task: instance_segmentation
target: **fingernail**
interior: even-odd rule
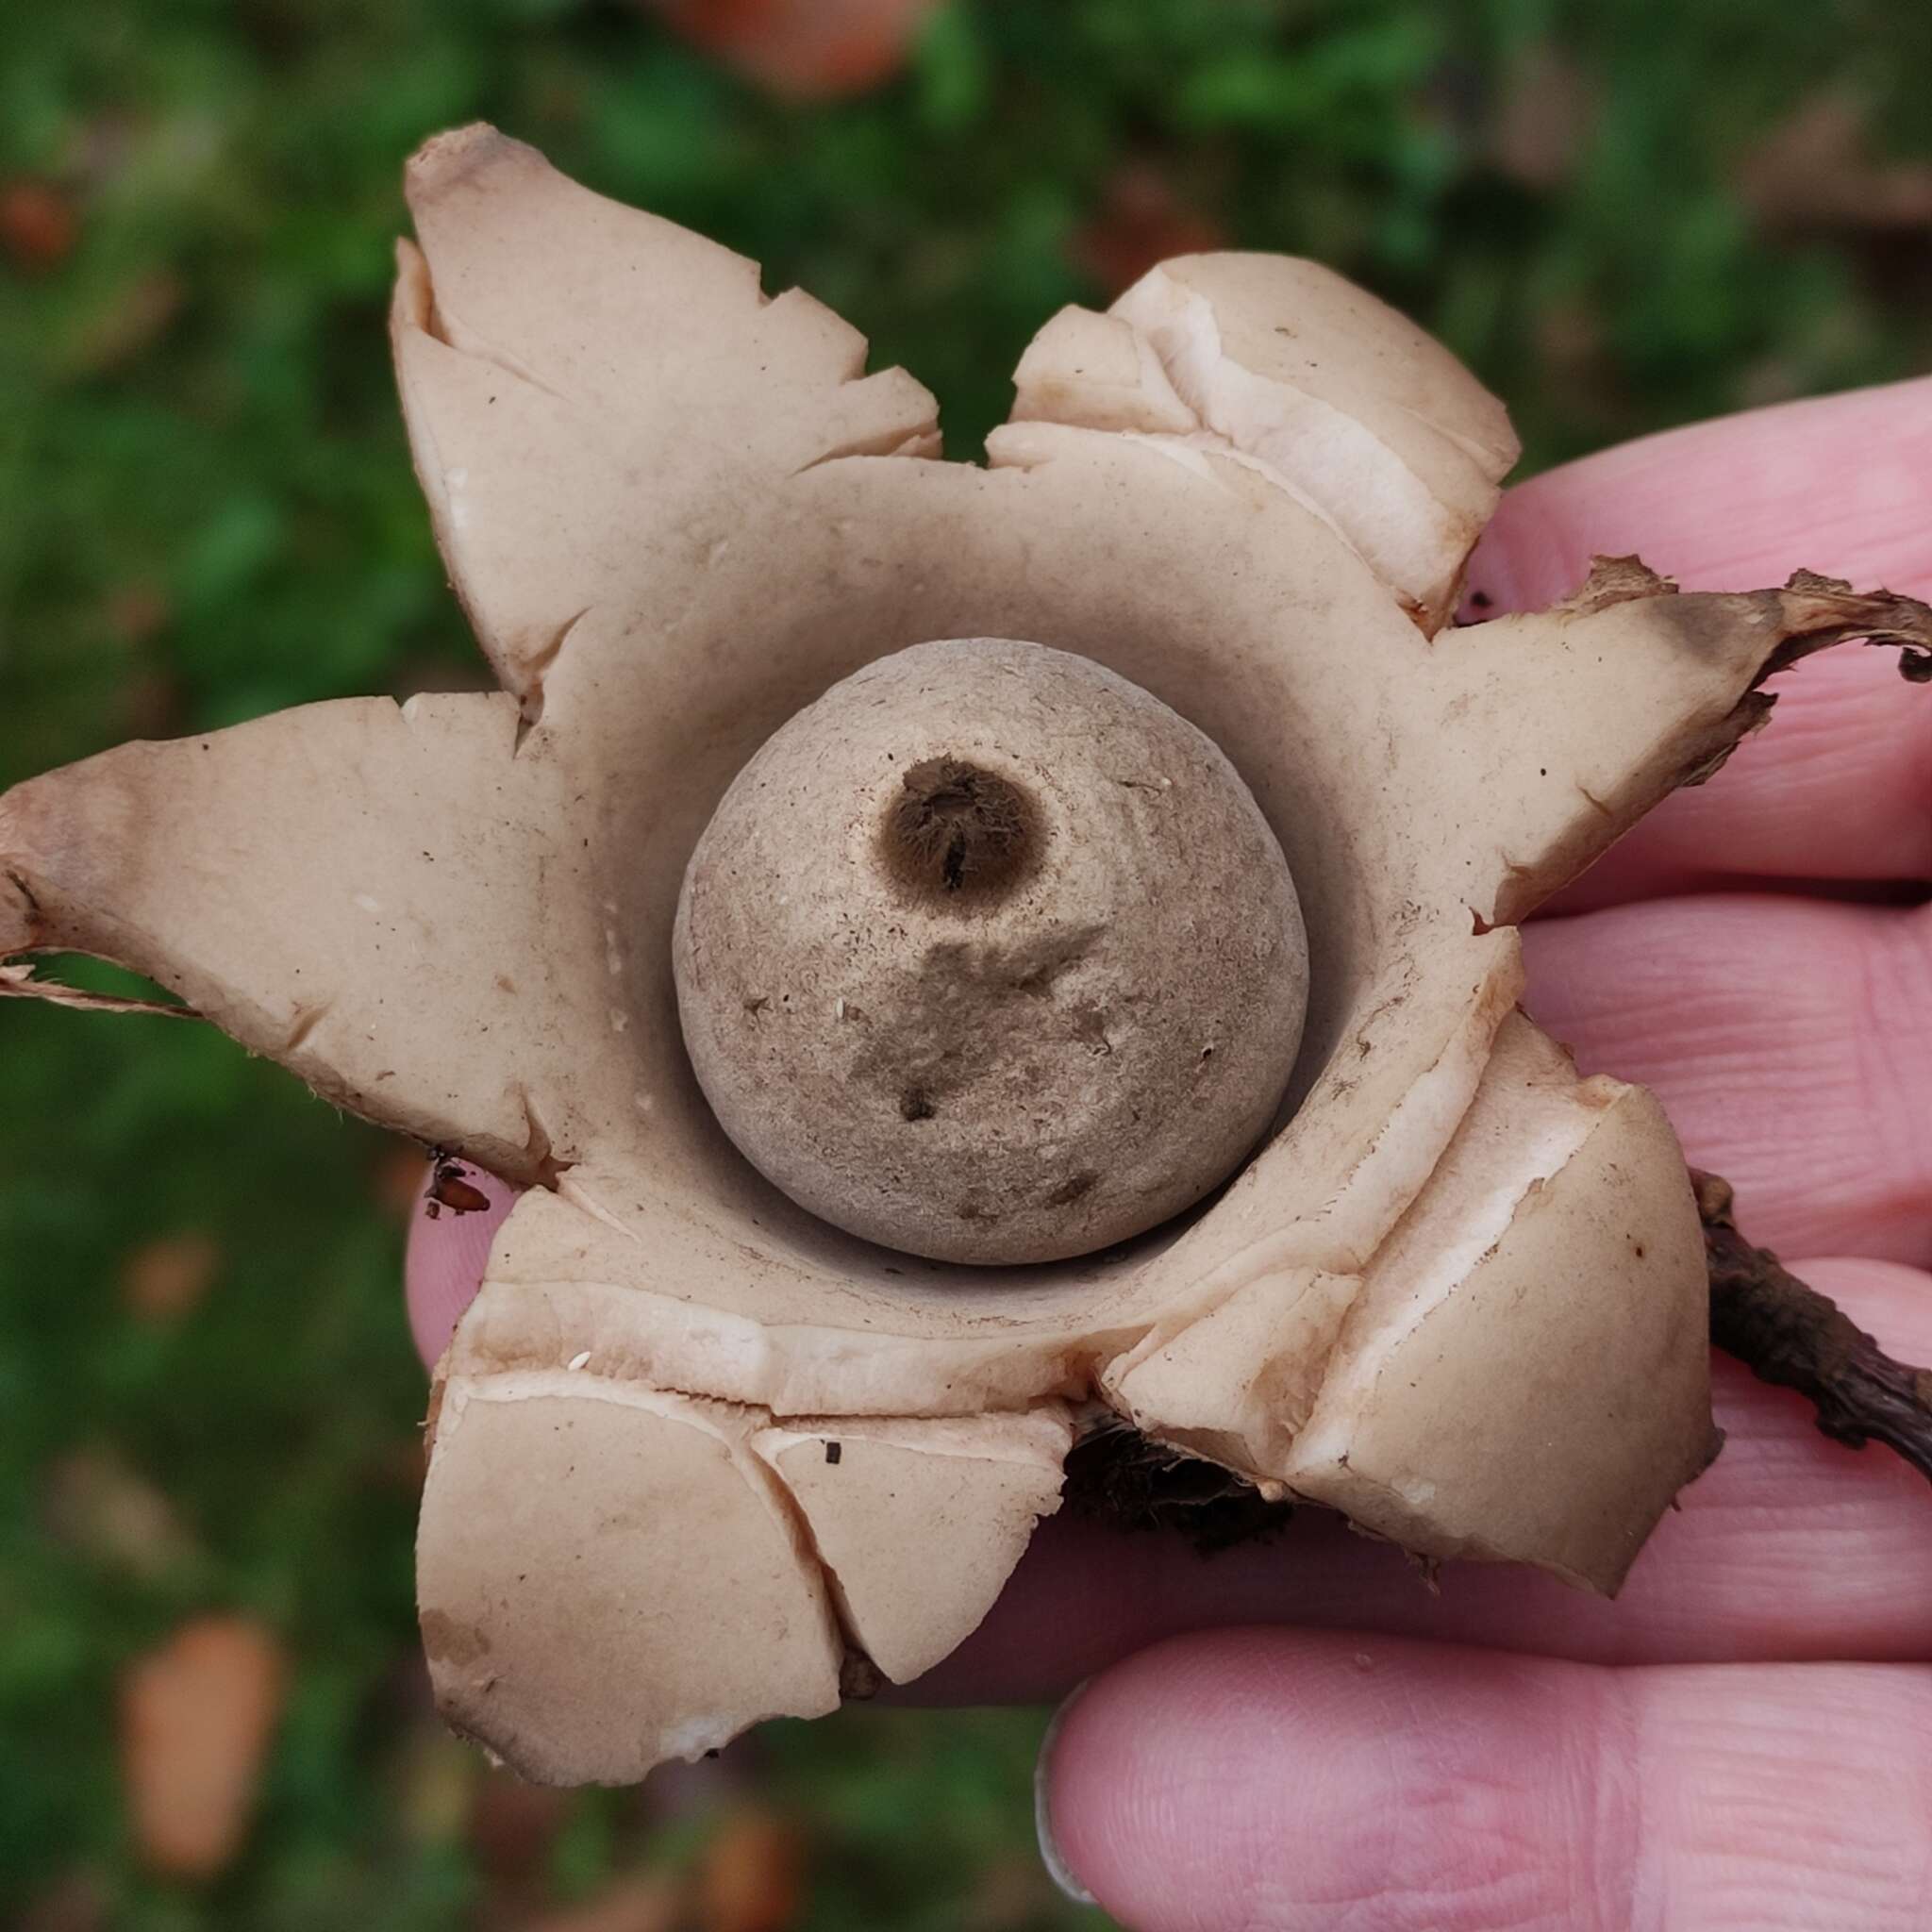
[[[1068,1695],[1056,1711],[1043,1735],[1037,1758],[1034,1784],[1036,1831],[1041,1863],[1058,1890],[1071,1901],[1081,1906],[1095,1906],[1099,1901],[1075,1877],[1057,1844],[1052,1828],[1048,1790],[1052,1756],[1068,1714],[1088,1687],[1084,1680]]]

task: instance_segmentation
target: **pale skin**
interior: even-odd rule
[[[1811,1430],[1804,1405],[1720,1360],[1715,1396],[1726,1451],[1663,1524],[1614,1605],[1523,1573],[1452,1567],[1432,1597],[1397,1555],[1309,1513],[1278,1541],[1204,1560],[1185,1546],[1063,1519],[1047,1524],[986,1625],[922,1688],[950,1701],[1049,1698],[1086,1679],[1052,1740],[1042,1782],[1060,1863],[1121,1922],[1142,1932],[1882,1932],[1932,1924],[1932,1491],[1889,1454],[1835,1447]],[[1932,1360],[1932,694],[1901,682],[1892,654],[1845,648],[1782,676],[1776,718],[1709,787],[1673,797],[1526,931],[1532,1013],[1593,1070],[1646,1082],[1663,1098],[1692,1161],[1737,1183],[1740,1223],[1906,1360]],[[1740,416],[1630,444],[1543,475],[1506,496],[1469,576],[1493,610],[1541,608],[1580,581],[1590,554],[1636,552],[1691,589],[1749,589],[1804,567],[1923,597],[1932,594],[1932,378]],[[408,1290],[417,1343],[432,1358],[476,1286],[498,1209],[415,1222]]]

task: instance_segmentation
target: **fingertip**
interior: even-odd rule
[[[442,1354],[458,1322],[480,1288],[493,1237],[514,1205],[518,1191],[483,1170],[465,1167],[462,1180],[487,1196],[486,1208],[458,1212],[433,1199],[434,1170],[426,1172],[425,1189],[412,1214],[406,1254],[406,1297],[412,1338],[425,1366],[433,1366]]]
[[[1122,1921],[1150,1932],[1199,1932],[1258,1920],[1287,1927],[1327,1924],[1343,1901],[1372,1908],[1375,1924],[1457,1928],[1492,1922],[1471,1909],[1524,1888],[1512,1863],[1537,1803],[1538,1737],[1554,1697],[1589,1697],[1591,1674],[1536,1661],[1340,1633],[1239,1630],[1171,1640],[1101,1674],[1064,1712],[1042,1769],[1044,1833],[1069,1881]],[[1561,1892],[1564,1877],[1549,1871],[1525,1875],[1528,1890]]]
[[[1053,1817],[1053,1776],[1059,1740],[1070,1715],[1086,1688],[1085,1682],[1075,1686],[1058,1708],[1041,1741],[1035,1771],[1034,1800],[1036,1832],[1041,1861],[1050,1878],[1064,1896],[1077,1905],[1091,1906],[1099,1903],[1070,1866],[1055,1836]]]

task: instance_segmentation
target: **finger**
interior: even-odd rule
[[[517,1191],[483,1170],[465,1168],[464,1179],[486,1194],[490,1205],[482,1210],[459,1213],[440,1208],[432,1217],[427,1192],[412,1219],[406,1255],[406,1293],[412,1337],[425,1366],[433,1366],[442,1353],[459,1317],[479,1290],[491,1241],[514,1202]]]
[[[1499,1647],[1603,1663],[1807,1658],[1932,1659],[1932,1491],[1899,1459],[1876,1448],[1855,1453],[1818,1435],[1807,1406],[1721,1357],[1714,1365],[1717,1417],[1727,1437],[1723,1455],[1657,1529],[1619,1599],[1609,1603],[1532,1572],[1476,1563],[1443,1565],[1434,1594],[1398,1550],[1354,1535],[1325,1511],[1298,1511],[1281,1537],[1205,1557],[1175,1536],[1124,1533],[1074,1517],[1044,1524],[997,1606],[967,1643],[917,1688],[930,1702],[1041,1701],[1152,1642],[1182,1631],[1265,1623],[1340,1627]],[[1907,1359],[1932,1360],[1932,1279],[1913,1270],[1857,1259],[1808,1263],[1798,1271]]]
[[[1492,610],[1534,608],[1564,597],[1583,580],[1591,554],[1637,554],[1690,588],[1744,590],[1780,583],[1797,566],[1922,596],[1932,590],[1932,378],[1748,413],[1641,440],[1552,471],[1508,491],[1472,559],[1471,594]],[[1562,901],[1571,909],[1687,890],[1719,877],[1932,880],[1932,698],[1902,689],[1892,653],[1851,648],[1812,660],[1778,680],[1779,706],[1771,729],[1745,743],[1711,786],[1670,798]]]
[[[1915,594],[1932,587],[1932,376],[1915,380],[1764,408],[1642,438],[1545,473],[1509,490],[1477,548],[1469,573],[1472,598],[1481,592],[1496,609],[1530,609],[1558,600],[1580,584],[1592,555],[1637,553],[1690,590],[1756,588],[1800,565]]]
[[[1128,1661],[1086,1689],[1064,1712],[1041,1768],[1042,1838],[1057,1863],[1135,1932],[1211,1932],[1374,1926],[1380,1932],[1772,1932],[1828,1926],[1846,1932],[1905,1932],[1932,1914],[1932,1670],[1915,1667],[1831,1664],[1655,1668],[1626,1671],[1348,1636],[1247,1631],[1179,1640]]]
[[[1693,1164],[1724,1174],[1738,1187],[1740,1221],[1755,1241],[1788,1254],[1853,1254],[1932,1264],[1932,909],[1870,908],[1755,894],[1661,901],[1543,923],[1525,930],[1530,1009],[1543,1026],[1573,1048],[1583,1072],[1604,1071],[1650,1086],[1663,1102]]]

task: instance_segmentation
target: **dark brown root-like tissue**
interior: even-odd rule
[[[1719,1176],[1692,1171],[1709,1265],[1712,1341],[1769,1384],[1794,1389],[1816,1407],[1818,1428],[1827,1437],[1857,1448],[1878,1441],[1932,1480],[1932,1370],[1898,1363],[1828,1299],[1785,1270],[1771,1251],[1752,1246],[1738,1229],[1733,1214],[1733,1190]]]
[[[1284,1529],[1293,1511],[1291,1502],[1267,1499],[1254,1484],[1217,1464],[1171,1449],[1125,1424],[1114,1424],[1093,1429],[1067,1455],[1063,1507],[1124,1531],[1175,1531],[1205,1556],[1261,1539]]]

